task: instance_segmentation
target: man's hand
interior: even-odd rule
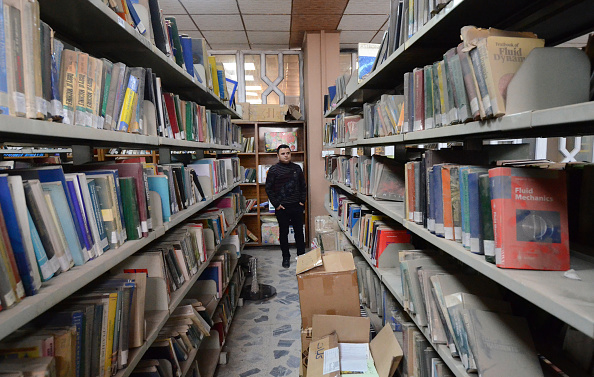
[[[278,209],[283,209],[283,210],[286,208],[281,205],[280,206],[279,204]]]

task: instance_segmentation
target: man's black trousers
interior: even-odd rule
[[[289,225],[293,226],[297,251],[297,255],[302,255],[305,251],[303,228],[304,218],[304,207],[297,203],[295,204],[282,205],[286,209],[275,209],[275,214],[279,224],[279,239],[283,256],[283,260],[289,260],[290,256],[288,239]]]

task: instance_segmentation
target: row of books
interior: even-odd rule
[[[466,26],[461,29],[462,43],[446,52],[443,60],[404,74],[404,120],[401,132],[409,132],[439,127],[457,123],[502,116],[506,114],[506,94],[508,85],[523,62],[534,48],[544,47],[544,40],[536,38],[535,34],[527,32],[513,32],[494,29],[482,29],[471,26]]]
[[[230,105],[234,103],[234,96],[237,86],[237,82],[226,78],[222,63],[216,61],[215,57],[208,55],[205,38],[191,38],[186,34],[179,34],[176,17],[165,17],[158,0],[107,0],[103,2],[117,13],[120,18],[127,22],[161,51],[174,63],[186,70],[193,79],[208,88],[225,103]]]
[[[407,163],[405,213],[408,220],[423,224],[425,215],[427,229],[439,237],[459,242],[471,252],[485,256],[486,260],[502,268],[549,270],[569,270],[569,237],[567,183],[565,171],[537,162],[518,161],[514,162],[499,162],[499,167],[492,168],[448,162],[425,165],[433,156],[426,156],[424,160]]]
[[[113,275],[68,298],[65,306],[45,314],[0,343],[0,358],[41,357],[57,357],[56,367],[58,375],[95,376],[110,376],[127,366],[129,349],[142,346],[146,338],[145,312],[151,312],[155,310],[168,311],[172,293],[178,290],[198,273],[200,265],[210,257],[221,240],[221,232],[226,232],[231,225],[224,216],[227,211],[226,203],[232,200],[239,201],[237,192],[220,200],[218,204],[221,208],[214,208],[186,223],[112,269]],[[207,319],[194,317],[190,323],[172,323],[189,318],[192,314],[192,306],[181,306],[176,308],[155,342],[144,357],[149,358],[152,352],[166,344],[174,349],[176,354],[188,354],[188,339],[193,347],[197,347],[202,336],[209,336],[210,326]],[[220,255],[214,257],[199,279],[216,279],[218,290],[217,297],[222,296],[221,286],[230,280],[232,251],[227,250]],[[170,326],[175,326],[175,331],[171,331]]]
[[[126,367],[129,361],[129,350],[142,345],[145,340],[145,308],[147,289],[147,277],[145,273],[120,273],[99,281],[91,288],[87,288],[71,296],[64,302],[26,326],[16,331],[0,343],[0,357],[3,363],[9,359],[21,359],[21,363],[30,363],[32,359],[50,357],[56,360],[55,365],[57,376],[111,376],[121,369]]]
[[[336,182],[342,183],[350,187],[355,191],[364,195],[369,195],[378,200],[404,201],[404,166],[387,157],[378,155],[368,156],[340,156],[332,155],[325,157],[325,169],[326,179]]]
[[[403,352],[403,357],[399,370],[401,376],[410,376],[453,377],[453,374],[426,339],[417,326],[404,315],[400,315],[399,305],[366,261],[357,256],[355,259],[361,299],[361,303],[367,307],[372,313],[376,313],[382,320],[382,326],[393,323],[393,330],[401,333],[402,337],[397,337]]]
[[[251,136],[253,137],[242,137],[241,150],[242,153],[251,153],[255,152],[255,137]]]
[[[9,29],[10,22],[3,23],[7,48],[0,49],[1,60],[7,62],[6,70],[0,79],[4,84],[0,86],[0,108],[2,114],[33,119],[48,119],[74,125],[148,135],[156,135],[178,139],[231,145],[239,144],[241,131],[239,127],[231,124],[229,115],[219,115],[193,102],[181,100],[178,95],[162,91],[161,80],[150,68],[128,67],[123,63],[113,63],[106,59],[99,59],[77,50],[54,37],[53,29],[38,19],[39,4],[35,1],[24,4],[18,2],[6,6],[10,11],[10,21],[21,28]]]
[[[241,167],[242,171],[243,169],[243,174],[240,175],[243,177],[244,177],[243,183],[256,183],[257,173],[257,169],[251,168],[247,168]]]
[[[361,251],[368,254],[372,262],[376,267],[380,266],[379,261],[382,254],[392,244],[400,244],[399,247],[406,247],[411,241],[411,234],[399,224],[392,221],[387,217],[380,214],[367,206],[348,199],[346,195],[340,193],[339,189],[331,186],[329,195],[330,201],[330,207],[333,211],[337,211],[338,218],[344,226],[347,233],[354,240],[356,245]]]
[[[125,163],[68,167],[77,172],[65,173],[62,166],[57,165],[23,169],[8,169],[0,177],[0,185],[2,185],[0,227],[2,234],[0,238],[2,259],[0,285],[2,290],[1,305],[4,310],[18,303],[26,295],[35,295],[44,282],[76,265],[80,266],[100,256],[109,249],[116,249],[128,240],[134,240],[148,236],[150,230],[157,228],[164,221],[169,221],[170,215],[208,198],[217,192],[213,187],[211,170],[216,163],[215,175],[220,170],[225,172],[224,186],[216,186],[220,189],[227,188],[226,177],[234,175],[226,168],[232,161],[205,161],[185,168],[182,164],[159,165],[135,163]],[[236,193],[230,201],[234,218],[239,209],[239,200]],[[198,174],[191,166],[204,170]],[[223,198],[221,206],[226,205]]]
[[[459,357],[467,372],[477,372],[481,375],[513,375],[519,364],[529,375],[542,376],[542,371],[529,328],[527,319],[513,314],[510,303],[504,300],[497,284],[482,276],[463,273],[451,260],[431,251],[408,250],[399,252],[399,257],[403,288],[403,301],[404,307],[418,325],[427,328],[433,343],[447,345],[453,357]],[[514,353],[508,353],[506,349],[514,349]]]

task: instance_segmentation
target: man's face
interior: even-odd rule
[[[278,152],[278,157],[280,162],[283,163],[289,163],[291,160],[291,152],[289,148],[281,148]]]

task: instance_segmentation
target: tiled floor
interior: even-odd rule
[[[244,306],[239,308],[231,326],[230,332],[227,338],[225,349],[228,353],[228,364],[219,366],[215,375],[220,377],[237,376],[241,377],[254,376],[298,376],[299,372],[300,352],[300,311],[294,259],[295,251],[291,250],[293,256],[290,269],[285,269],[281,267],[282,256],[279,247],[269,247],[260,249],[246,248],[243,253],[251,255],[258,259],[258,274],[260,283],[268,284],[276,287],[277,295],[273,298],[262,302],[244,301]]]

